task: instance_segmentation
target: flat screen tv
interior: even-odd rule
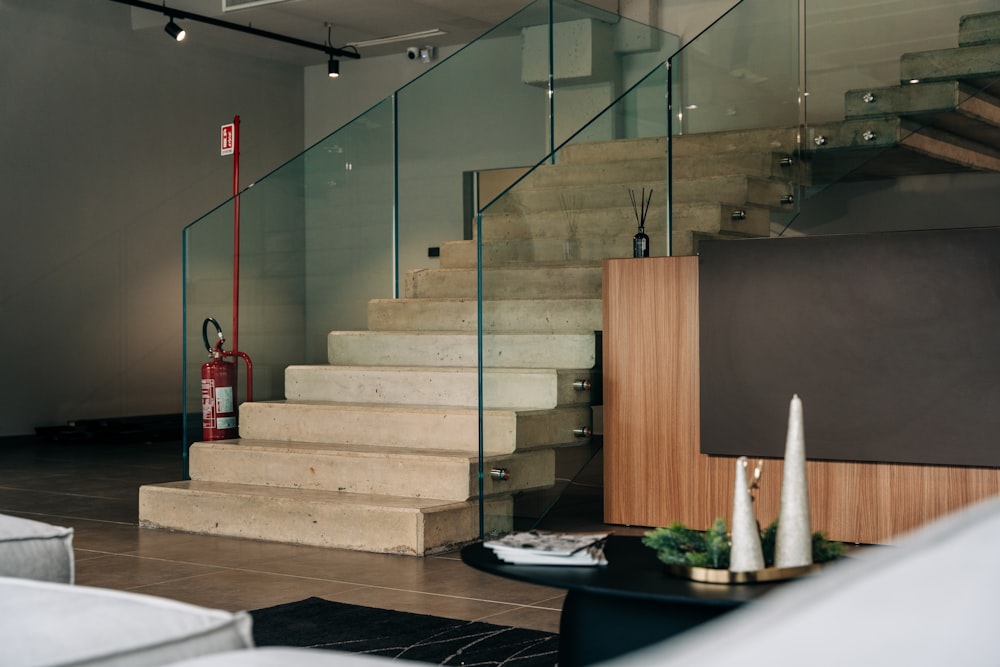
[[[946,230],[701,242],[699,252],[701,450],[708,454],[783,457],[789,401],[795,393],[802,398],[807,454],[810,459],[1000,467],[1000,228]]]

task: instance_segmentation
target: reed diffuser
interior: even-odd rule
[[[637,203],[634,190],[630,188],[629,193],[633,209],[638,225],[638,230],[633,239],[633,258],[649,257],[649,238],[644,231],[646,218],[654,191],[651,188],[647,198],[645,188],[643,188]]]

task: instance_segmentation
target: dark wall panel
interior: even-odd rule
[[[701,447],[705,454],[783,456],[789,399],[797,393],[803,400],[807,456],[817,459],[1000,467],[1000,229],[987,228],[876,234],[701,242],[699,263],[701,372]]]

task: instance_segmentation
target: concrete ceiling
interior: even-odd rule
[[[233,11],[223,11],[223,0],[166,0],[166,6],[319,44],[327,42],[327,24],[331,25],[330,42],[335,48],[354,43],[436,29],[447,34],[434,37],[417,38],[379,46],[359,48],[362,58],[404,52],[409,47],[433,46],[438,47],[468,43],[529,4],[530,0],[266,0],[267,4],[250,6]],[[177,21],[187,29],[189,43],[211,40],[212,47],[242,54],[251,54],[292,64],[303,65],[323,63],[327,59],[321,51],[291,45],[194,21]],[[162,30],[165,20],[162,14],[144,9],[132,8],[132,23],[135,30]],[[229,4],[254,3],[260,0],[229,0]]]

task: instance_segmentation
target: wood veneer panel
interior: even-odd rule
[[[692,527],[707,527],[718,515],[730,520],[736,458],[703,455],[700,451],[699,368],[697,301],[697,257],[674,257],[604,261],[604,320],[604,410],[605,522],[613,524],[660,527],[676,521]],[[938,517],[985,498],[1000,494],[999,469],[853,462],[809,461],[807,466],[813,530],[821,530],[831,539],[863,543],[885,543]],[[762,481],[755,503],[758,519],[763,526],[777,518],[783,464],[779,458],[764,462]],[[809,438],[808,405],[804,406],[807,453]]]
[[[605,518],[607,522],[655,526],[666,508],[658,506],[661,499],[670,499],[676,505],[671,511],[691,511],[685,504],[698,502],[698,482],[689,475],[694,467],[693,454],[699,440],[698,394],[697,265],[696,257],[660,258],[605,260],[603,277],[605,442]]]

